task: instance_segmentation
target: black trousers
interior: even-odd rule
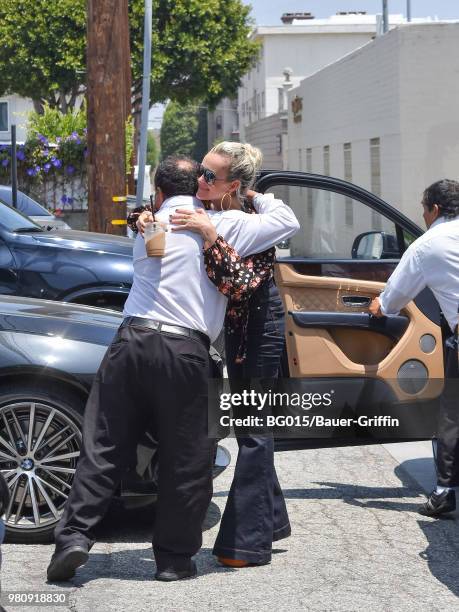
[[[153,540],[153,549],[159,571],[171,565],[177,569],[185,567],[190,557],[198,551],[202,543],[202,525],[212,494],[212,470],[215,441],[207,436],[208,379],[212,372],[208,351],[204,342],[183,336],[162,333],[143,327],[122,325],[105,355],[95,379],[85,410],[83,430],[83,446],[74,481],[62,518],[55,529],[56,549],[63,549],[75,543],[94,545],[93,529],[104,515],[124,473],[131,464],[140,433],[152,425],[158,442],[158,499]]]
[[[457,328],[456,333],[446,340],[444,353],[445,361],[445,386],[440,401],[439,434],[437,442],[436,460],[437,480],[439,486],[450,487],[459,487],[459,369],[458,365]]]
[[[273,542],[289,536],[291,531],[286,505],[274,465],[274,439],[268,432],[258,435],[238,435],[237,440],[239,449],[234,476],[213,551],[214,555],[235,559],[241,559],[254,563],[268,563],[271,559]],[[248,328],[247,358],[243,364],[236,364],[235,360],[240,340],[240,334],[225,330],[225,346],[228,372],[232,393],[251,386],[251,378],[277,378],[284,344],[284,312],[276,286],[272,281],[261,286],[251,299]]]

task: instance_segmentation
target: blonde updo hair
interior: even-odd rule
[[[208,153],[217,154],[229,158],[228,181],[239,180],[241,184],[236,194],[240,197],[245,195],[248,189],[252,187],[255,181],[257,173],[261,167],[263,157],[261,150],[247,143],[243,143],[228,141],[223,141],[212,148]]]

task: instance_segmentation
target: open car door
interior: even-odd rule
[[[377,319],[369,314],[368,307],[372,299],[380,293],[407,246],[423,232],[420,228],[395,209],[364,189],[331,177],[284,171],[267,173],[258,180],[257,189],[264,192],[272,192],[292,207],[301,225],[300,231],[288,241],[279,245],[275,276],[286,313],[286,362],[283,375],[295,378],[340,380],[352,378],[364,382],[371,378],[387,384],[400,402],[415,400],[422,393],[424,397],[438,397],[443,377],[443,354],[439,306],[430,291],[426,289],[398,315]],[[337,440],[278,440],[277,448],[337,445]]]

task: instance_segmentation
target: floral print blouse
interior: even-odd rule
[[[275,247],[268,249],[261,253],[241,258],[235,249],[219,235],[213,245],[203,251],[206,270],[209,278],[221,293],[228,297],[228,303],[225,320],[225,326],[228,333],[238,334],[240,339],[239,347],[235,361],[243,364],[247,353],[247,342],[249,315],[249,301],[252,296],[262,284],[273,277],[273,269],[275,261]],[[145,207],[137,208],[129,214],[127,222],[132,231],[137,232],[136,221],[143,210],[151,210],[150,205]],[[245,207],[246,212],[255,214],[254,208]]]

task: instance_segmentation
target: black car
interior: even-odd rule
[[[113,311],[50,301],[0,296],[0,470],[7,481],[10,492],[10,501],[6,504],[5,517],[7,538],[11,541],[28,543],[48,541],[60,516],[72,484],[81,445],[81,426],[86,401],[92,381],[102,358],[122,319],[121,315]],[[156,494],[156,443],[147,430],[137,446],[137,463],[122,482],[117,501],[128,507],[153,504]],[[222,472],[230,462],[229,453],[220,446],[215,450],[214,477]]]
[[[22,296],[79,303],[121,310],[129,291],[133,278],[132,255],[133,240],[129,238],[97,233],[72,230],[47,231],[16,210],[0,202],[0,294]]]

